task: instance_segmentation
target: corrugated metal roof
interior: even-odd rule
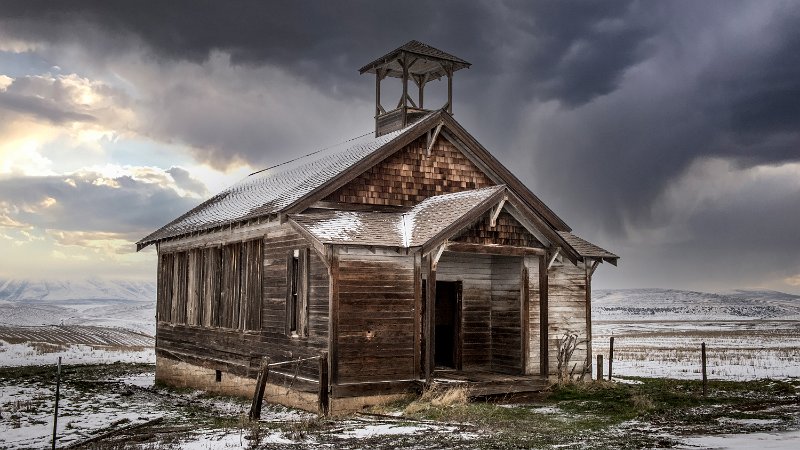
[[[371,133],[319,151],[274,167],[254,173],[228,188],[161,228],[136,243],[139,248],[156,241],[198,231],[206,230],[231,223],[279,212],[352,166],[391,142],[414,125],[375,138]]]
[[[408,210],[400,212],[324,211],[293,215],[290,217],[322,243],[368,245],[402,247],[406,248],[424,245],[448,227],[481,206],[485,206],[507,188],[503,185],[442,195],[426,199]]]
[[[610,259],[618,259],[618,256],[569,232],[558,231],[559,235],[582,257],[588,257]]]

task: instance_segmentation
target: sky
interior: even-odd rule
[[[366,1],[326,2],[134,2],[102,1],[47,2],[3,0],[0,23],[0,277],[154,279],[156,259],[152,248],[136,253],[134,242],[251,172],[374,130],[374,78],[357,72],[357,68],[414,38],[473,63],[454,77],[454,117],[581,236],[622,256],[618,268],[605,264],[595,273],[593,288],[655,287],[715,291],[761,287],[800,294],[800,2],[767,0],[739,1],[378,2]],[[427,107],[444,96],[444,82],[426,89]],[[383,99],[397,93],[399,83],[388,83]]]

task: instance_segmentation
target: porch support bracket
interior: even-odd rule
[[[599,265],[602,261],[603,260],[598,259],[596,260],[594,260],[593,261],[589,269],[589,274],[588,272],[589,277],[591,277]],[[592,261],[592,260],[587,260],[587,262]]]
[[[505,196],[498,204],[495,208],[492,209],[490,220],[490,225],[491,229],[496,227],[496,222],[499,215],[502,210],[507,199]]]
[[[560,247],[556,247],[553,253],[548,262],[547,267],[547,271],[551,268],[559,254],[561,249]]]
[[[438,137],[440,132],[443,125],[443,124],[444,123],[440,122],[435,129],[433,134],[428,143],[428,145],[426,151],[426,156],[430,156],[433,147]]]
[[[432,266],[433,270],[436,270],[439,261],[443,253],[447,246],[448,242],[446,241],[442,243],[432,255]]]

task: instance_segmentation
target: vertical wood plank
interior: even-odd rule
[[[527,375],[529,366],[530,326],[529,278],[528,270],[523,261],[520,278],[520,308],[521,312],[520,316],[521,336],[521,350],[522,354],[521,363],[521,372]]]
[[[330,297],[329,304],[329,352],[330,382],[332,386],[338,384],[338,347],[339,335],[338,331],[339,323],[339,262],[338,249],[333,247],[329,270]]]
[[[545,256],[539,256],[539,280],[540,291],[539,295],[540,301],[539,307],[540,319],[540,375],[547,376],[549,372],[549,357],[548,353],[549,329],[548,316],[549,318],[548,305],[548,279],[547,260]]]
[[[422,260],[421,262],[422,255],[419,251],[414,257],[414,351],[414,378],[419,380],[421,371],[421,356],[422,351],[421,346],[422,336],[421,331],[423,319],[422,314]]]
[[[586,362],[587,366],[591,366],[591,355],[593,354],[592,345],[593,340],[592,329],[591,302],[591,277],[592,275],[590,269],[591,265],[589,261],[585,259],[583,263],[584,264],[585,278],[585,296],[586,308],[585,312],[586,316],[586,337],[587,341],[586,346]]]
[[[425,265],[427,270],[426,293],[425,299],[426,301],[426,309],[424,330],[425,338],[425,378],[428,383],[432,382],[435,364],[434,348],[435,332],[435,310],[436,288],[436,271],[433,265],[433,260],[430,255],[426,259]]]

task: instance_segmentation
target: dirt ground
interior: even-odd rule
[[[696,438],[723,437],[733,433],[789,439],[787,449],[797,444],[800,434],[790,433],[800,429],[800,380],[735,382],[711,382],[708,397],[702,397],[699,383],[685,380],[639,379],[557,386],[530,402],[467,403],[458,393],[435,393],[347,417],[327,418],[267,404],[258,423],[246,421],[249,400],[208,395],[198,391],[178,390],[153,385],[153,366],[140,364],[75,365],[64,369],[59,421],[59,448],[129,449],[322,448],[350,449],[541,448],[673,448],[688,445]],[[42,448],[51,444],[54,368],[38,366],[0,369],[0,448]]]

